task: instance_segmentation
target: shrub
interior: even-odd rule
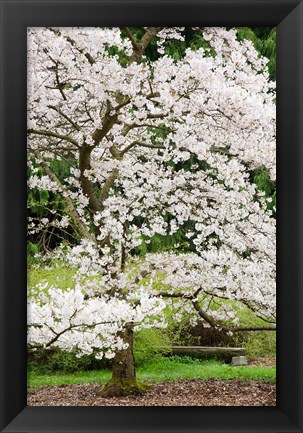
[[[276,358],[276,332],[270,331],[271,332],[263,331],[259,331],[257,332],[247,332],[242,334],[235,337],[236,343],[237,343],[245,347],[247,352],[248,357],[252,358],[255,357],[263,357]]]
[[[36,349],[38,350],[28,352],[28,369],[42,374],[55,373],[53,372],[71,373],[79,371],[97,370],[107,368],[110,366],[110,362],[105,359],[97,361],[93,355],[84,355],[78,359],[76,356],[76,351],[69,352],[56,348],[52,348],[50,349]]]
[[[135,333],[134,344],[134,352],[136,365],[139,366],[152,360],[157,356],[166,354],[171,352],[171,343],[167,334],[165,330],[156,328],[151,328],[149,329],[143,329]]]

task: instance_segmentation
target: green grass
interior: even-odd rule
[[[210,379],[212,378],[226,380],[235,379],[264,381],[274,383],[276,379],[276,369],[273,367],[266,367],[248,366],[234,367],[228,364],[225,364],[215,360],[199,360],[186,357],[173,357],[169,358],[159,357],[153,361],[148,363],[137,369],[137,377],[139,381],[154,382],[160,382],[181,379]],[[63,374],[61,373],[49,375],[43,375],[36,372],[29,372],[28,377],[28,384],[29,388],[49,385],[51,386],[67,384],[96,383],[104,383],[110,378],[111,374],[109,370],[102,370],[98,371],[85,371],[69,374]]]
[[[54,260],[49,264],[47,265],[43,263],[33,265],[29,267],[28,272],[28,286],[33,289],[37,284],[47,282],[49,286],[52,286],[60,288],[64,290],[75,287],[75,279],[73,278],[76,272],[76,268],[67,267],[62,261],[58,260]]]
[[[33,388],[43,386],[52,386],[73,384],[94,383],[105,383],[110,377],[112,373],[108,370],[101,370],[97,371],[83,371],[75,373],[67,373],[45,374],[40,374],[36,372],[28,372],[28,387]]]
[[[193,359],[186,357],[173,357],[169,358],[159,358],[159,360],[146,364],[140,369],[138,369],[138,378],[141,374],[143,380],[154,381],[159,381],[183,379],[209,379],[213,378],[226,380],[231,379],[256,380],[263,380],[274,383],[275,382],[276,370],[274,367],[267,367],[245,366],[237,367],[226,364],[216,360],[203,360]]]

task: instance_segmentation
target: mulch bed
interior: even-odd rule
[[[95,384],[67,385],[42,387],[28,392],[28,405],[33,406],[276,406],[276,385],[267,383],[255,381],[229,380],[217,380],[213,379],[207,380],[193,379],[195,380],[179,380],[153,384],[152,389],[141,396],[132,396],[116,398],[103,398],[98,395],[99,386]]]

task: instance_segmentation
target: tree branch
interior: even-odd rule
[[[179,298],[189,300],[191,301],[193,305],[199,316],[213,328],[218,329],[218,328],[226,332],[259,331],[276,331],[276,327],[262,326],[249,326],[229,327],[218,323],[200,307],[199,303],[195,299],[198,294],[202,289],[200,288],[192,295],[187,295],[180,293],[159,292],[157,295],[159,296],[171,298]]]
[[[146,128],[157,129],[162,130],[166,132],[176,132],[176,129],[173,129],[165,126],[149,124],[150,123],[137,124],[133,123],[135,124],[125,124],[125,125],[122,131],[122,135],[125,136],[127,135],[130,130],[137,128]]]
[[[99,128],[94,131],[92,135],[92,137],[94,141],[94,147],[96,147],[106,135],[117,121],[118,117],[117,113],[115,112],[112,116],[110,113],[112,109],[111,105],[110,104],[108,100],[107,102],[107,106],[106,113],[104,117],[102,127],[101,129]]]
[[[112,324],[112,322],[99,322],[89,325],[85,324],[71,325],[60,332],[56,333],[53,329],[49,327],[49,328],[55,335],[52,339],[45,344],[33,344],[29,344],[29,349],[45,348],[49,347],[57,341],[60,337],[62,335],[67,332],[76,328],[82,327],[90,329],[95,327],[99,325],[108,324]],[[28,328],[32,326],[37,327],[37,326],[38,325],[34,324],[32,325],[28,325]],[[38,327],[43,327],[43,325],[42,325]]]
[[[72,126],[79,131],[81,131],[81,128],[68,116],[58,108],[54,106],[50,105],[47,107],[57,112],[58,113],[69,122]]]
[[[141,44],[142,55],[148,46],[154,37],[161,31],[162,27],[149,27],[148,29],[142,38],[141,41],[140,46]]]
[[[108,197],[110,189],[113,185],[115,180],[118,178],[119,174],[119,170],[116,168],[114,168],[104,184],[101,190],[99,197],[99,201],[102,202]]]
[[[160,149],[164,150],[165,148],[165,146],[159,145],[155,145],[143,142],[137,141],[135,141],[131,143],[123,149],[122,149],[120,153],[122,156],[128,151],[132,148],[137,145],[143,147],[154,149]]]
[[[91,239],[91,235],[85,226],[82,222],[78,213],[71,199],[68,195],[68,192],[59,179],[51,169],[48,164],[44,161],[39,151],[35,150],[33,152],[37,159],[39,159],[42,167],[45,172],[53,182],[57,184],[60,189],[67,193],[64,197],[65,203],[66,203],[67,211],[71,217],[81,236],[87,239]]]
[[[146,49],[151,42],[152,40],[162,28],[160,27],[149,27],[143,36],[140,42],[136,42],[135,45],[133,43],[133,48],[134,48],[133,52],[130,58],[130,61],[135,61],[138,63],[140,63],[142,59],[144,53]]]
[[[137,42],[134,36],[131,32],[129,28],[130,27],[124,27],[122,29],[128,38],[131,42],[134,50],[137,51],[141,50],[140,49],[140,45]]]
[[[168,116],[168,114],[160,113],[162,114],[158,113],[160,114],[147,114],[146,118],[149,119],[162,119]]]
[[[70,137],[69,136],[56,133],[50,131],[44,130],[27,129],[27,133],[29,134],[33,134],[40,135],[47,137],[52,137],[61,139],[69,142],[73,144],[78,148],[80,147],[77,141]]]
[[[199,305],[198,301],[192,301],[192,303],[195,309],[201,318],[205,320],[211,327],[218,329],[218,328],[226,332],[230,332],[259,331],[276,331],[276,327],[260,326],[248,326],[230,327],[216,323]]]
[[[95,63],[95,59],[89,54],[91,53],[86,52],[82,49],[78,47],[75,40],[68,36],[66,36],[65,39],[82,54],[86,57],[90,64],[92,65]],[[47,29],[58,35],[61,35],[61,32],[58,30],[50,27]]]
[[[100,202],[95,192],[94,185],[92,181],[84,174],[85,171],[91,169],[91,153],[93,148],[86,145],[80,149],[79,158],[80,180],[84,195],[88,197],[89,203],[89,208],[91,215],[96,212],[100,210]]]

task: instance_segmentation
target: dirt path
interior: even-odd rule
[[[195,379],[193,380],[180,380],[153,384],[152,389],[142,396],[138,396],[119,398],[103,398],[97,395],[99,387],[95,384],[67,385],[49,387],[44,387],[34,390],[29,391],[28,396],[28,405],[33,406],[276,406],[276,385],[263,382],[234,380],[205,380]]]

